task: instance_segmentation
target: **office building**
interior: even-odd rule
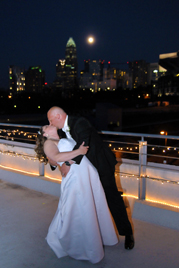
[[[147,77],[148,63],[144,60],[137,60],[139,61],[135,61],[129,62],[128,67],[129,65],[129,73],[132,78],[132,87],[135,88],[139,87],[140,86],[146,87],[147,85]]]
[[[20,92],[25,91],[25,72],[24,68],[20,68],[20,67],[14,65],[10,65],[9,68],[9,93],[11,96],[15,94]]]
[[[159,57],[159,67],[160,77],[158,81],[158,89],[159,93],[158,94],[159,96],[168,95],[179,95],[179,52],[174,52],[172,53],[160,54]]]
[[[43,92],[44,87],[45,83],[45,73],[42,69],[41,66],[32,66],[26,71],[25,76],[26,82],[26,86],[25,88],[26,92],[34,92],[38,93]]]

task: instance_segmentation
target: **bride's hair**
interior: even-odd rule
[[[44,152],[44,148],[43,150],[44,143],[47,139],[47,138],[43,136],[44,131],[43,131],[42,127],[41,127],[38,132],[36,140],[36,145],[35,150],[37,157],[38,158],[40,162],[44,162],[46,165],[48,162],[48,158],[47,158],[45,153]]]

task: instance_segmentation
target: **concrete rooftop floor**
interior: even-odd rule
[[[55,213],[58,202],[58,198],[53,196],[42,193],[0,180],[0,268],[60,268],[86,268],[90,267],[105,268],[155,268],[179,268],[179,231],[135,219],[133,219],[135,239],[136,243],[134,249],[130,251],[124,250],[124,237],[120,237],[120,241],[118,245],[111,247],[105,247],[105,258],[99,263],[94,265],[86,261],[77,261],[69,257],[58,259],[48,245],[45,239],[49,225]]]

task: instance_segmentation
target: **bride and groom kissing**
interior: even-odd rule
[[[87,260],[93,263],[99,262],[104,256],[103,245],[113,245],[118,243],[119,235],[125,236],[125,249],[132,249],[134,245],[133,231],[127,213],[123,198],[117,188],[115,178],[115,166],[117,162],[114,154],[102,140],[94,127],[85,118],[67,115],[65,111],[59,107],[54,106],[46,113],[49,121],[49,126],[44,126],[40,131],[37,138],[37,145],[36,152],[38,152],[38,147],[41,147],[41,151],[48,159],[49,163],[53,166],[57,164],[61,166],[62,181],[61,186],[61,195],[56,213],[50,225],[47,236],[47,242],[59,258],[68,255],[76,259],[83,260]],[[43,142],[39,142],[40,139],[47,139]]]

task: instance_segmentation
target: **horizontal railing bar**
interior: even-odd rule
[[[179,147],[175,146],[170,146],[164,145],[166,146],[162,145],[155,145],[147,144],[147,147],[152,147],[163,148],[167,149],[168,148],[174,149],[173,148],[179,149]]]
[[[0,126],[8,126],[15,127],[13,126],[18,127],[29,128],[33,128],[37,129],[41,128],[41,126],[31,125],[16,124],[10,124],[4,123],[0,123]]]
[[[105,140],[104,142],[116,143],[127,144],[139,145],[139,143],[133,143],[127,142],[117,141],[113,141]]]
[[[123,136],[129,136],[140,137],[155,138],[160,138],[164,139],[165,138],[170,139],[174,139],[179,140],[179,136],[166,135],[152,134],[137,133],[121,132],[104,131],[103,131],[99,132],[102,134],[110,135]]]
[[[179,159],[179,157],[172,157],[165,155],[156,155],[158,154],[155,155],[147,154],[147,156],[157,157],[168,158],[175,159]]]
[[[13,139],[23,141],[30,141],[34,142],[37,140],[33,139],[28,139],[28,140],[23,138],[15,137],[9,137],[5,136],[7,137],[0,136],[0,138],[5,138],[3,139],[7,140],[11,141],[9,140],[13,141]]]
[[[122,151],[118,150],[120,151],[116,150],[113,150],[113,152],[125,153],[136,154],[137,154],[138,156],[139,152],[135,152],[127,151]]]

